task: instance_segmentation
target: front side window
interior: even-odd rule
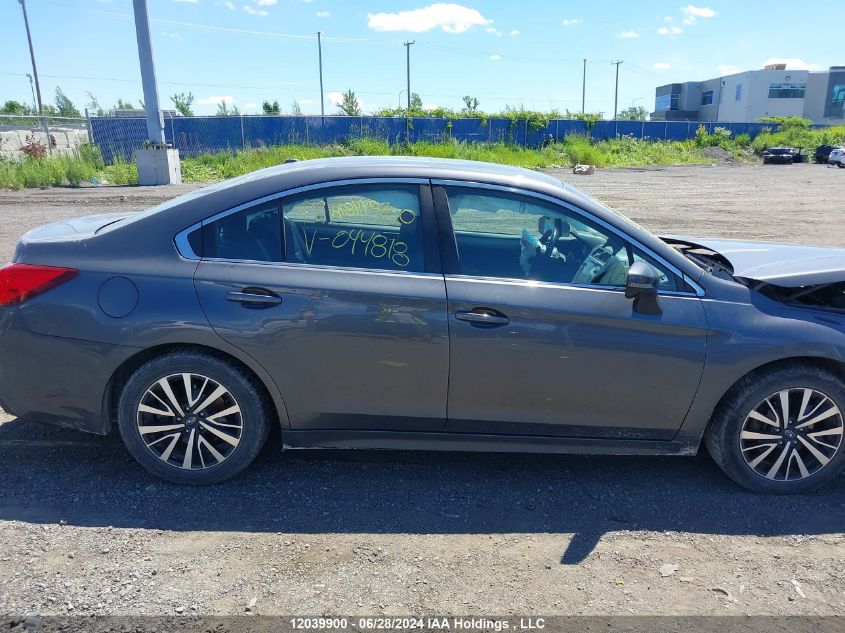
[[[735,101],[741,101],[742,97],[742,84],[737,84],[735,90]]]
[[[625,239],[560,206],[535,199],[502,192],[461,187],[447,187],[447,196],[458,252],[461,273],[473,276],[532,280],[555,283],[623,287],[634,253]],[[648,260],[667,279],[663,289],[674,289],[674,276]]]
[[[702,106],[710,105],[714,103],[714,91],[712,90],[702,92],[701,101]]]
[[[420,272],[424,270],[422,222],[418,187],[413,185],[365,185],[324,189],[283,200],[287,260],[307,264]]]

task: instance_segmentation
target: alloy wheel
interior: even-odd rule
[[[193,373],[179,373],[162,378],[149,387],[141,399],[137,409],[137,426],[141,437],[147,447],[157,458],[170,465],[187,470],[196,470],[210,468],[224,462],[239,445],[243,432],[243,420],[240,406],[227,388],[208,377]]]
[[[839,449],[843,435],[843,417],[839,408],[831,398],[818,390],[807,388],[790,388],[771,394],[756,405],[746,417],[740,433],[740,444],[742,455],[747,465],[758,475],[773,481],[792,481],[804,479],[813,475],[828,465]]]

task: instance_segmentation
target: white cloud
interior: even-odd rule
[[[175,2],[184,3],[194,4],[198,3],[198,0],[174,0]]]
[[[326,93],[325,97],[331,104],[335,106],[339,106],[343,101],[343,93],[339,91],[330,92]]]
[[[672,66],[668,63],[662,62],[658,62],[653,64],[652,68],[655,70],[666,70],[671,69]]]
[[[492,61],[497,61],[501,59],[501,55],[497,54],[492,54],[494,55],[490,55],[489,59]]]
[[[251,15],[265,16],[269,15],[267,11],[262,9],[256,9],[248,5],[244,5],[243,10],[247,13]]]
[[[511,36],[517,36],[521,34],[522,33],[518,30],[513,30],[508,34]]]
[[[438,28],[448,33],[463,33],[476,26],[487,26],[492,24],[492,20],[485,18],[478,10],[452,3],[436,3],[424,8],[390,13],[368,14],[368,27],[377,31],[400,31],[423,32]]]
[[[329,18],[331,15],[330,11],[317,11],[315,15],[320,18]]]
[[[569,27],[578,25],[582,23],[583,23],[583,19],[579,18],[575,18],[573,19],[566,19],[562,20],[561,24],[565,27]]]
[[[657,34],[663,35],[667,35],[674,36],[679,35],[683,33],[683,29],[676,27],[662,27],[657,30]]]
[[[499,37],[502,36],[502,32],[497,29],[492,27],[487,27],[489,28],[485,28],[486,32],[493,34]]]
[[[640,37],[639,32],[635,30],[624,30],[617,33],[615,37],[622,39],[634,39]]]
[[[256,0],[256,4],[260,6],[272,6],[276,4],[278,0]]]
[[[738,73],[740,70],[739,68],[733,65],[720,64],[716,67],[721,75],[729,75]]]
[[[229,103],[230,104],[234,103],[234,97],[230,95],[226,96],[209,96],[205,98],[197,100],[198,105],[217,105],[223,102]]]
[[[667,23],[669,23],[673,21],[673,17],[671,16],[665,16],[664,18],[664,22]]]
[[[786,64],[786,68],[789,70],[803,70],[816,71],[821,69],[820,64],[809,63],[800,58],[771,58],[766,60],[763,65],[780,64]]]
[[[247,102],[249,103],[244,104],[243,109],[246,110],[257,110],[258,108],[257,104],[256,104],[252,102]]]
[[[439,106],[438,104],[434,103],[424,103],[422,107],[423,110],[428,111],[434,110],[438,108]]]
[[[715,16],[716,12],[712,9],[708,7],[697,7],[691,4],[682,8],[683,13],[697,17],[706,18],[711,18]]]
[[[681,8],[681,10],[684,15],[682,22],[686,25],[692,25],[696,23],[697,18],[713,18],[717,13],[712,9],[708,7],[697,7],[691,4]]]
[[[229,1],[227,1],[222,4],[228,9],[231,10],[236,10],[236,6],[233,2]]]
[[[163,31],[161,35],[168,38],[177,39],[182,39],[182,38],[181,34],[177,32],[173,32]]]

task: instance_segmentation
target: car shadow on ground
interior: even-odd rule
[[[759,496],[743,490],[724,476],[704,452],[696,458],[445,453],[390,451],[293,451],[282,454],[279,436],[272,437],[257,462],[238,478],[212,487],[184,487],[156,480],[133,461],[117,437],[99,437],[15,419],[0,426],[0,520],[182,531],[222,531],[299,533],[460,534],[545,533],[573,535],[560,563],[571,564],[585,560],[604,533],[616,531],[677,531],[701,534],[779,536],[841,533],[845,514],[845,476],[813,494],[797,496]]]

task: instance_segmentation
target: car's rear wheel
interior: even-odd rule
[[[121,435],[129,451],[138,462],[155,475],[177,483],[206,484],[219,482],[238,474],[251,463],[261,450],[268,434],[271,415],[266,397],[252,377],[240,368],[216,357],[193,351],[179,351],[155,358],[137,369],[125,384],[118,403],[118,422]]]
[[[804,492],[828,482],[845,468],[845,448],[843,444],[843,417],[845,413],[845,385],[840,377],[808,363],[750,375],[735,386],[718,407],[705,435],[705,442],[712,457],[728,475],[744,487],[757,492],[787,494]]]

